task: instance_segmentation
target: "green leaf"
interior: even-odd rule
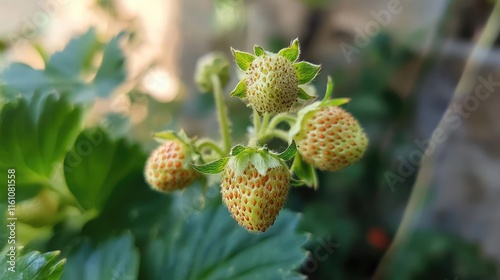
[[[312,96],[307,93],[303,88],[299,87],[298,96],[301,99],[306,100],[310,100],[316,98],[316,96]]]
[[[297,150],[296,146],[295,141],[291,141],[293,142],[288,146],[286,150],[279,154],[277,156],[282,159],[286,161],[287,161],[293,158],[295,155],[297,151]]]
[[[91,29],[79,37],[73,38],[63,50],[52,55],[47,64],[45,69],[38,70],[24,64],[18,63],[11,64],[4,72],[0,73],[0,83],[3,82],[9,87],[18,90],[20,95],[25,97],[30,98],[34,95],[35,90],[45,93],[56,92],[69,96],[70,100],[84,103],[93,101],[98,97],[106,97],[120,84],[125,80],[125,69],[124,65],[125,58],[119,46],[118,41],[123,35],[123,33],[111,40],[109,44],[104,47],[103,59],[96,73],[91,66],[99,52],[103,49],[103,45],[98,42],[95,30]],[[93,80],[89,82],[87,77],[95,75]]]
[[[247,148],[243,145],[239,144],[235,146],[231,149],[230,154],[231,156],[235,156],[237,155],[246,149]]]
[[[296,155],[293,163],[291,169],[294,174],[309,187],[314,187],[312,188],[317,189],[318,185],[318,180],[316,172],[313,166],[309,164],[302,160],[300,153],[297,153]]]
[[[103,58],[101,64],[93,81],[97,92],[98,96],[103,97],[108,97],[116,87],[118,87],[121,83],[125,81],[126,75],[124,64],[125,64],[125,57],[119,45],[120,40],[126,34],[122,32],[115,37],[114,37],[104,49]]]
[[[186,223],[180,223],[172,224],[172,220],[167,222],[162,230],[157,234],[158,238],[149,244],[146,249],[143,260],[145,274],[143,279],[183,279],[187,280],[250,279],[296,279],[301,275],[293,271],[298,268],[305,259],[306,253],[301,247],[306,241],[306,236],[295,233],[299,216],[287,210],[282,210],[275,223],[267,232],[260,234],[249,233],[232,219],[226,208],[220,204],[216,205],[212,203],[201,211],[194,212],[187,218]],[[220,195],[214,197],[214,201],[220,201]]]
[[[16,252],[15,268],[15,272],[9,270],[10,265],[9,262],[10,258],[9,251],[4,252],[0,257],[0,279],[7,280],[41,279],[48,280],[55,280],[60,279],[65,264],[65,260],[59,260],[59,251],[54,251],[41,254],[40,252],[36,251],[25,253],[21,250]]]
[[[62,51],[54,53],[49,60],[46,67],[46,72],[59,76],[77,80],[80,76],[82,71],[91,65],[89,60],[95,53],[98,48],[98,44],[95,28],[90,28],[86,33],[78,37],[72,39],[65,47]]]
[[[219,173],[223,170],[230,158],[231,157],[224,157],[209,163],[202,165],[196,165],[192,164],[192,167],[196,170],[202,173],[209,174],[215,174]]]
[[[244,71],[248,70],[251,64],[255,58],[255,56],[251,54],[246,52],[242,52],[231,48],[232,53],[239,68]]]
[[[266,52],[263,48],[257,45],[254,45],[254,52],[256,56],[261,56],[265,54]]]
[[[317,65],[304,61],[300,61],[302,62],[295,63],[294,66],[296,69],[296,76],[297,74],[299,84],[304,84],[308,83],[314,79],[317,75],[321,69],[321,65]]]
[[[246,96],[246,79],[242,79],[237,85],[234,90],[230,93],[230,96],[234,97],[245,98]]]
[[[297,38],[293,40],[288,48],[281,49],[278,54],[286,58],[293,63],[296,62],[300,54],[300,49],[299,42],[298,38]]]
[[[111,193],[130,178],[132,171],[143,169],[145,158],[138,145],[131,146],[123,139],[114,141],[100,128],[84,130],[76,140],[72,150],[67,153],[64,163],[64,173],[68,187],[83,208],[87,210],[92,209],[101,209],[108,199]]]
[[[139,254],[138,249],[134,247],[134,240],[132,234],[124,234],[124,235],[102,242],[96,245],[92,244],[89,239],[84,239],[81,243],[70,252],[66,266],[61,279],[65,279],[72,280],[76,279],[85,280],[108,279],[137,279],[139,270]]]
[[[29,101],[22,98],[4,105],[0,112],[0,174],[7,174],[7,170],[12,168],[16,170],[16,183],[21,191],[29,191],[28,185],[34,185],[45,184],[55,169],[56,164],[61,162],[65,155],[72,145],[81,129],[82,110],[70,104],[66,98],[58,97],[54,94],[48,95],[37,94]],[[21,196],[21,192],[16,195]]]
[[[43,71],[35,69],[28,65],[21,63],[14,62],[7,69],[0,74],[0,83],[4,83],[10,88],[20,92],[23,96],[28,97],[33,96],[34,91],[38,89],[47,88],[50,86],[50,76]]]

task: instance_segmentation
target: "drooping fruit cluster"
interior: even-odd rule
[[[321,107],[305,116],[302,124],[302,128],[296,138],[298,150],[306,162],[321,170],[333,172],[338,171],[354,163],[362,157],[367,145],[367,139],[365,134],[356,119],[349,113],[337,106],[327,106]]]
[[[329,99],[333,89],[333,82],[329,77],[325,98],[301,108],[295,115],[289,113],[299,99],[306,100],[314,99],[304,89],[303,85],[313,81],[321,67],[304,61],[297,62],[300,53],[299,40],[295,39],[288,48],[281,49],[277,54],[266,51],[258,46],[254,46],[254,54],[232,50],[237,66],[245,72],[245,78],[240,81],[230,95],[245,99],[254,110],[254,127],[249,130],[251,134],[248,146],[237,145],[232,148],[228,121],[223,102],[222,88],[229,79],[228,63],[220,54],[205,56],[199,62],[195,77],[201,91],[214,91],[221,130],[222,147],[216,142],[209,139],[200,139],[190,140],[183,134],[168,132],[160,133],[164,143],[152,153],[146,165],[145,174],[147,181],[155,190],[166,192],[183,189],[188,186],[198,177],[199,173],[210,174],[222,173],[220,188],[223,202],[237,223],[251,232],[264,232],[274,223],[285,202],[290,186],[307,186],[317,188],[318,182],[315,169],[330,171],[338,171],[358,161],[364,154],[368,141],[366,136],[356,119],[339,106],[350,101],[346,99]],[[266,143],[275,136],[289,143],[288,149],[279,154],[272,152],[266,147]],[[284,121],[289,124],[289,131],[279,128],[279,124]],[[293,163],[288,167],[286,162],[293,159]]]
[[[223,172],[221,187],[222,198],[232,216],[240,225],[253,232],[265,232],[274,222],[285,202],[289,188],[290,180],[290,175],[288,169],[282,165],[267,169],[265,174],[260,174],[252,163],[245,168],[241,175],[236,175],[235,170],[228,164]]]
[[[152,152],[146,164],[145,171],[146,180],[153,189],[162,192],[170,192],[183,189],[193,183],[198,174],[190,165],[191,157],[189,149],[185,143],[177,139],[172,139],[167,141]]]
[[[265,54],[258,57],[251,63],[249,68],[246,73],[246,85],[247,89],[246,96],[249,103],[258,113],[269,113],[276,114],[288,111],[294,104],[297,100],[298,94],[298,80],[292,62],[277,54]]]

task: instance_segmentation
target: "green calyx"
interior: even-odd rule
[[[300,54],[300,47],[299,40],[295,39],[291,43],[289,47],[282,49],[276,54],[287,59],[292,64],[297,83],[298,91],[298,98],[305,100],[309,100],[314,98],[314,96],[309,95],[304,88],[298,86],[311,82],[318,74],[322,66],[303,61],[297,62]],[[257,58],[275,54],[265,50],[261,47],[255,44],[254,49],[254,54],[244,52],[231,48],[236,63],[240,69],[246,72],[250,70],[252,64]],[[246,78],[239,82],[230,95],[242,98],[246,98],[247,84]]]
[[[209,163],[201,165],[192,165],[194,169],[202,173],[209,174],[216,174],[221,172],[228,164],[235,172],[236,176],[241,175],[247,167],[251,164],[255,167],[259,174],[264,176],[269,168],[274,168],[281,165],[286,166],[284,162],[291,159],[295,156],[297,150],[294,142],[284,151],[280,153],[277,153],[270,151],[266,148],[260,148],[246,147],[242,145],[233,146],[229,155]]]
[[[325,95],[322,101],[318,101],[311,104],[303,108],[298,112],[296,122],[292,126],[289,131],[289,136],[293,138],[295,136],[299,133],[302,127],[303,121],[310,116],[319,108],[331,106],[340,106],[349,102],[351,100],[348,98],[340,98],[330,99],[334,88],[333,80],[329,75]]]

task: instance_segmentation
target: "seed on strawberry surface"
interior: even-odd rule
[[[290,180],[290,175],[288,169],[281,165],[267,169],[264,175],[259,173],[253,164],[249,164],[239,176],[229,164],[225,167],[222,178],[221,187],[222,198],[233,218],[242,226],[252,232],[265,232],[274,222],[285,202],[289,188]]]
[[[145,168],[145,174],[146,180],[153,189],[162,192],[170,192],[188,187],[197,177],[197,172],[189,166],[190,154],[189,148],[185,144],[178,140],[168,140],[163,144],[151,153]]]
[[[337,106],[327,106],[325,107],[320,107],[306,116],[302,122],[302,128],[296,137],[297,145],[299,151],[305,161],[310,164],[319,169],[332,172],[341,170],[359,160],[363,155],[366,149],[368,142],[366,135],[355,118],[349,113]]]
[[[298,94],[298,80],[292,62],[277,54],[268,54],[256,58],[251,64],[247,72],[246,85],[247,91],[246,96],[250,105],[260,113],[269,113],[276,114],[288,111],[297,100]]]

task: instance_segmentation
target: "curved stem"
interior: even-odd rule
[[[260,117],[258,113],[254,108],[253,111],[253,119],[254,133],[254,137],[258,137],[259,131],[260,133],[261,122]]]
[[[213,85],[213,89],[218,117],[220,129],[221,138],[223,142],[223,148],[224,154],[228,154],[231,148],[230,129],[230,125],[227,114],[225,105],[223,99],[223,94],[220,81],[217,75],[211,75],[211,81]]]
[[[289,114],[281,114],[272,118],[268,126],[268,131],[275,129],[279,123],[280,124],[282,122],[286,122],[291,126],[296,123],[296,118]]]
[[[276,129],[271,131],[270,131],[263,134],[258,140],[258,142],[262,143],[266,143],[268,141],[272,138],[279,138],[287,142],[287,143],[291,143],[291,140],[289,135],[286,131],[278,129]]]
[[[261,125],[257,135],[258,135],[258,137],[267,131],[267,129],[269,122],[270,118],[270,114],[269,113],[265,113],[263,117]]]
[[[204,148],[208,148],[213,150],[219,155],[223,158],[226,154],[218,145],[216,142],[210,139],[201,139],[197,144],[197,146],[200,151],[204,149]]]

